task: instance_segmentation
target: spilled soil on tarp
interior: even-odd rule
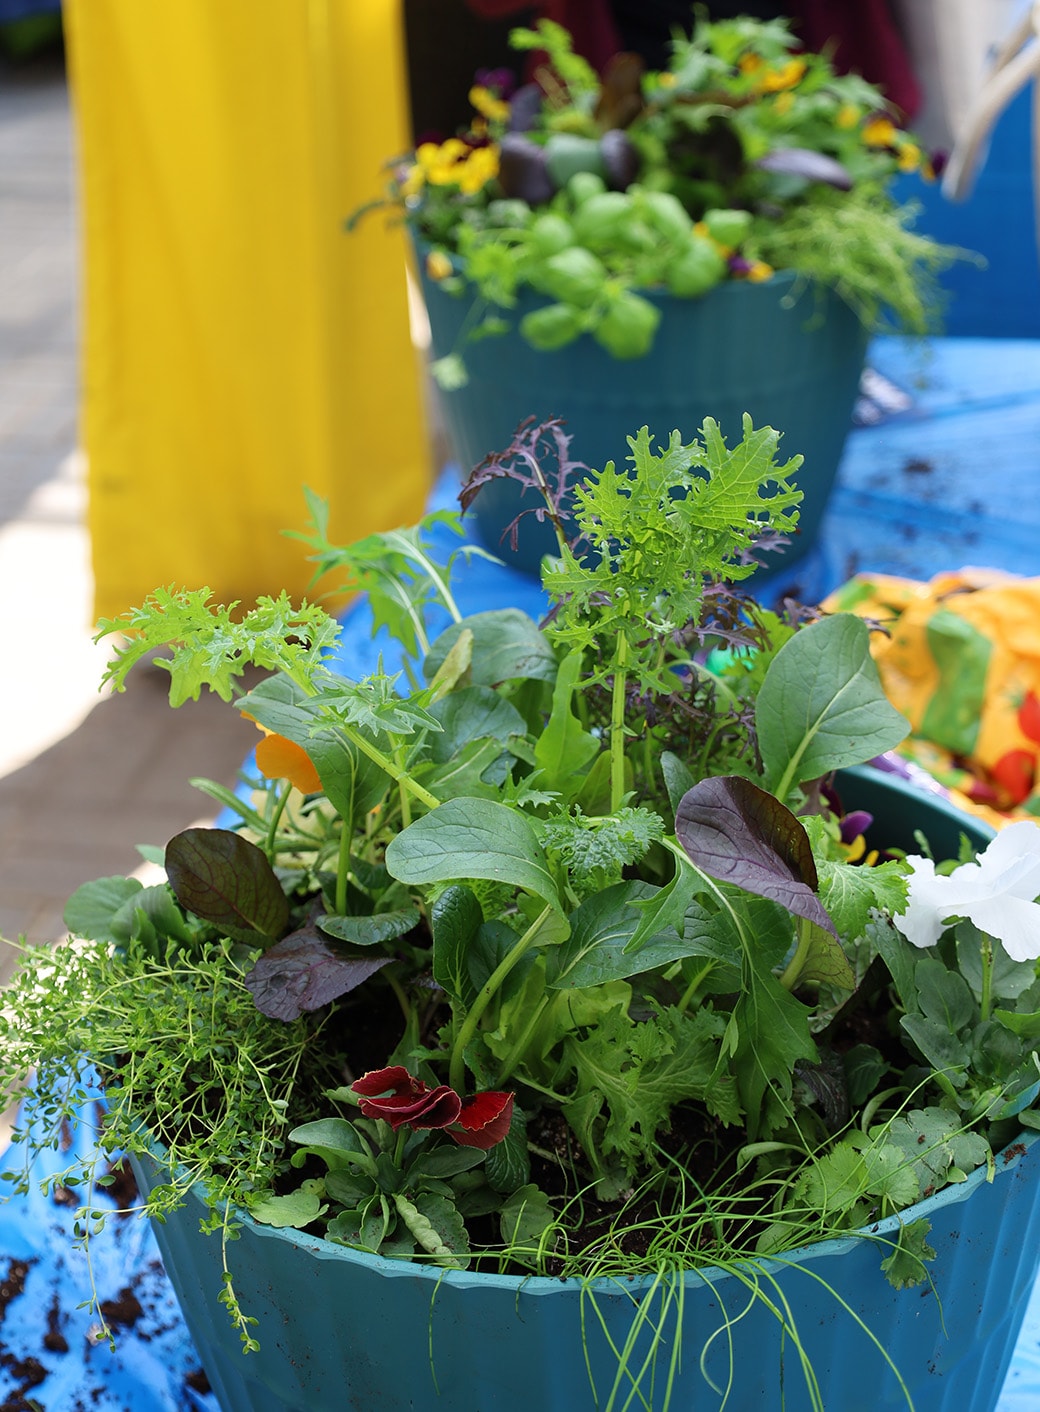
[[[92,1199],[110,1212],[103,1239],[125,1247],[127,1258],[110,1291],[98,1283],[98,1305],[92,1316],[81,1308],[74,1281],[69,1278],[68,1259],[83,1256],[71,1248],[71,1221],[82,1200],[77,1193],[57,1183],[51,1190],[49,1205],[54,1212],[53,1249],[26,1259],[0,1255],[0,1412],[140,1412],[140,1393],[149,1391],[156,1361],[166,1366],[170,1381],[155,1396],[181,1393],[175,1405],[184,1412],[197,1412],[201,1405],[196,1395],[210,1392],[204,1371],[187,1363],[179,1384],[160,1348],[145,1350],[181,1327],[161,1262],[154,1257],[141,1265],[130,1245],[138,1196],[132,1172],[125,1162],[109,1169],[113,1180],[104,1197]],[[105,1325],[116,1341],[116,1353],[110,1353]],[[136,1380],[137,1396],[129,1395]]]

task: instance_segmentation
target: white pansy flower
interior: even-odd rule
[[[1002,829],[975,862],[963,864],[947,875],[937,875],[932,860],[912,855],[906,861],[912,866],[906,911],[895,919],[899,929],[913,945],[924,948],[935,945],[949,921],[965,917],[983,932],[1000,940],[1011,959],[1020,961],[1040,959],[1040,887],[1040,825],[1022,820]]]

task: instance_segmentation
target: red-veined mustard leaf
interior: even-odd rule
[[[245,984],[252,993],[258,1009],[269,1017],[289,1022],[298,1018],[304,1013],[315,1010],[362,984],[392,959],[386,956],[363,958],[348,956],[334,950],[315,928],[308,926],[286,937],[264,953],[245,977]]]
[[[224,829],[190,828],[171,838],[165,853],[168,878],[175,895],[185,909],[220,928],[235,939],[247,934],[251,940],[280,937],[288,923],[289,905],[282,888],[263,851],[239,835]]]
[[[808,836],[796,816],[768,792],[742,777],[724,776],[701,781],[683,796],[676,814],[676,837],[695,865],[711,877],[777,902],[796,916],[803,917],[835,935],[834,926],[816,895],[817,872]]]

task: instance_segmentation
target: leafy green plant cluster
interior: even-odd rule
[[[907,725],[883,697],[864,622],[846,614],[782,623],[739,593],[757,539],[791,530],[798,501],[774,431],[746,426],[732,449],[709,419],[695,442],[632,436],[628,464],[577,473],[559,424],[528,428],[476,472],[465,501],[490,479],[512,474],[534,489],[560,543],[543,576],[550,610],[541,625],[514,608],[461,615],[426,525],[335,549],[319,515],[308,539],[320,569],[346,568],[370,588],[376,622],[390,629],[400,656],[357,682],[336,670],[337,626],[320,608],[273,599],[236,613],[198,592],[164,590],[104,633],[130,633],[109,670],[117,688],[143,653],[166,649],[174,702],[210,688],[229,698],[247,664],[274,670],[235,703],[266,731],[265,784],[245,798],[215,792],[234,812],[233,827],[184,830],[163,849],[166,883],[104,878],[74,895],[66,919],[82,942],[29,959],[2,1021],[3,1082],[10,1092],[36,1067],[34,1111],[51,1133],[73,1109],[79,1060],[100,1065],[110,1094],[105,1143],[142,1150],[158,1132],[174,1166],[170,1196],[197,1179],[225,1232],[230,1201],[273,1225],[303,1227],[336,1242],[447,1266],[594,1274],[730,1262],[860,1226],[964,1176],[1035,1118],[1040,995],[1032,949],[945,920],[970,915],[980,889],[949,872],[962,903],[939,903],[934,937],[912,945],[899,933],[914,875],[905,859],[855,862],[829,782],[836,772],[894,747]],[[928,1222],[911,1222],[885,1258],[895,1283],[924,1278]]]
[[[535,83],[519,90],[475,88],[470,95],[478,111],[469,129],[440,143],[428,142],[395,170],[389,198],[418,236],[428,278],[453,295],[477,295],[463,334],[469,340],[504,330],[521,294],[533,295],[519,321],[520,332],[538,350],[556,350],[587,333],[616,358],[642,357],[652,345],[661,316],[660,293],[698,299],[727,279],[771,280],[776,271],[794,271],[805,282],[835,290],[872,330],[887,323],[920,334],[935,326],[939,302],[936,274],[961,254],[912,231],[914,208],[896,204],[888,189],[899,172],[931,170],[915,139],[896,126],[881,92],[856,75],[838,75],[825,55],[799,52],[787,21],[740,18],[711,22],[701,17],[689,36],[676,34],[667,70],[647,73],[636,54],[617,55],[601,78],[572,49],[569,34],[550,20],[510,36],[517,51],[543,50],[548,58]],[[444,386],[459,385],[467,376],[457,349],[433,368]]]

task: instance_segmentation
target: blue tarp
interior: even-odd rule
[[[806,602],[830,590],[858,568],[922,577],[969,563],[1040,575],[1040,342],[948,339],[929,346],[879,339],[871,351],[876,377],[860,415],[871,421],[851,434],[819,550],[795,571]],[[0,1400],[1,1412],[218,1412],[213,1398],[194,1390],[199,1367],[145,1222],[117,1213],[91,1245],[92,1281],[116,1323],[117,1351],[95,1341],[96,1317],[78,1305],[90,1298],[91,1276],[86,1256],[71,1242],[72,1206],[38,1193],[0,1205]],[[459,573],[459,603],[468,612],[515,605],[537,614],[541,596],[530,580],[477,559]],[[1034,1412],[1040,1404],[1040,1289],[1031,1305],[997,1412]],[[375,668],[380,645],[370,640],[370,621],[363,604],[349,616],[339,657],[355,675]],[[88,1110],[85,1120],[68,1138],[78,1149],[89,1145],[94,1113]],[[0,1163],[2,1170],[21,1166],[22,1156],[15,1148]],[[448,503],[454,488],[446,482],[437,489],[440,503]],[[68,1167],[72,1153],[63,1153],[48,1170]],[[793,586],[780,574],[772,586],[779,592]],[[24,1269],[24,1291],[14,1292]]]

